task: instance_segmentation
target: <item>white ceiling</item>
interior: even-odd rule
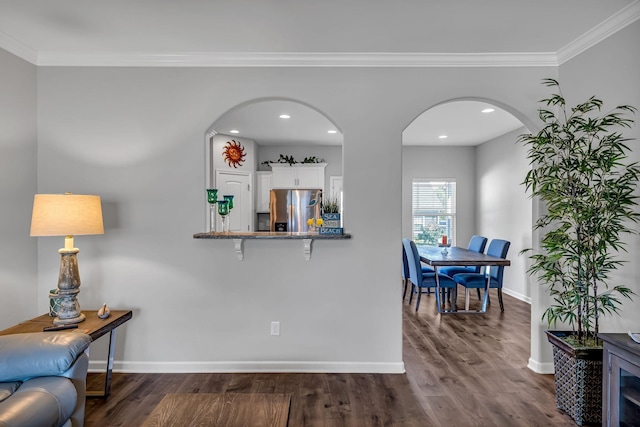
[[[0,0],[0,47],[39,66],[73,65],[78,66],[298,66],[463,66],[558,65],[640,18],[640,0],[395,0],[239,0],[231,1],[209,0]],[[292,118],[286,123],[276,117],[285,105],[277,103],[246,107],[246,116],[235,110],[219,121],[218,132],[227,133],[227,128],[238,127],[241,133],[261,143],[317,142],[334,145],[341,135],[329,135],[325,132],[334,125],[312,110],[291,105]],[[472,102],[440,105],[428,111],[403,132],[406,144],[443,144],[433,139],[435,133],[444,132],[449,135],[445,144],[464,145],[480,143],[518,127],[511,116],[499,110],[489,116],[479,117]],[[277,128],[279,133],[267,131]]]
[[[280,100],[272,100],[253,103],[228,112],[214,123],[214,128],[217,133],[233,135],[230,131],[236,129],[239,133],[234,135],[252,139],[262,145],[309,145],[313,144],[326,145],[341,145],[343,140],[342,134],[327,118],[315,110],[296,102]],[[278,117],[282,114],[290,115],[290,119],[282,119]],[[329,134],[328,130],[337,130],[336,134]]]
[[[457,101],[438,105],[426,111],[413,121],[404,131],[402,135],[403,145],[468,146],[478,145],[507,133],[523,127],[522,123],[512,115],[496,106],[482,102],[474,101]],[[487,108],[493,108],[494,112],[486,113],[481,111]],[[440,135],[445,135],[447,139],[440,139]]]
[[[231,1],[209,0],[19,0],[0,0],[0,32],[42,55],[70,53],[94,54],[123,52],[136,53],[240,52],[357,53],[555,53],[620,13],[627,15],[635,13],[637,8],[624,9],[638,2],[633,0],[401,0],[392,1],[372,0],[239,0]]]

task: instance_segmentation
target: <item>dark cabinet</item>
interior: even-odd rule
[[[640,427],[640,344],[636,343],[626,334],[598,334],[604,343],[603,360],[603,421],[602,426]]]

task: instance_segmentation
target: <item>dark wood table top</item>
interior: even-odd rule
[[[421,261],[432,266],[498,266],[510,266],[510,260],[472,251],[467,249],[454,246],[447,248],[447,254],[442,253],[443,247],[420,245],[417,246]]]
[[[82,310],[87,318],[82,322],[78,324],[78,329],[71,329],[63,330],[63,332],[76,332],[88,334],[93,341],[116,328],[132,318],[132,310],[111,310],[110,316],[106,319],[102,319],[97,316],[97,310]],[[7,335],[21,333],[42,332],[44,326],[53,326],[53,318],[48,313],[29,320],[24,321],[12,327],[0,331],[0,335]]]

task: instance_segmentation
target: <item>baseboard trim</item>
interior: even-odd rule
[[[504,293],[524,302],[531,304],[531,297],[513,291],[509,289],[503,287],[503,293]]]
[[[541,363],[529,357],[528,365],[527,367],[536,373],[541,374],[554,374],[555,371],[553,363]]]
[[[365,373],[400,374],[406,373],[404,363],[341,362],[311,362],[275,361],[265,362],[257,361],[235,362],[231,361],[217,362],[121,362],[115,361],[113,372],[132,373],[248,373],[253,372],[276,373]],[[107,361],[90,361],[89,372],[104,372]]]

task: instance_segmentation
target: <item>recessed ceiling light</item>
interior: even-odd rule
[[[328,130],[327,134],[328,133],[331,134],[335,134],[338,132],[335,130]]]
[[[441,135],[437,137],[440,139],[445,139],[449,137],[446,135]]]
[[[233,134],[237,134],[240,132],[237,130],[233,129],[229,131],[229,132]]]
[[[281,114],[279,117],[279,118],[284,119],[289,119],[291,116],[287,114]]]
[[[495,111],[495,109],[493,108],[486,108],[481,111],[483,113],[490,113]]]

